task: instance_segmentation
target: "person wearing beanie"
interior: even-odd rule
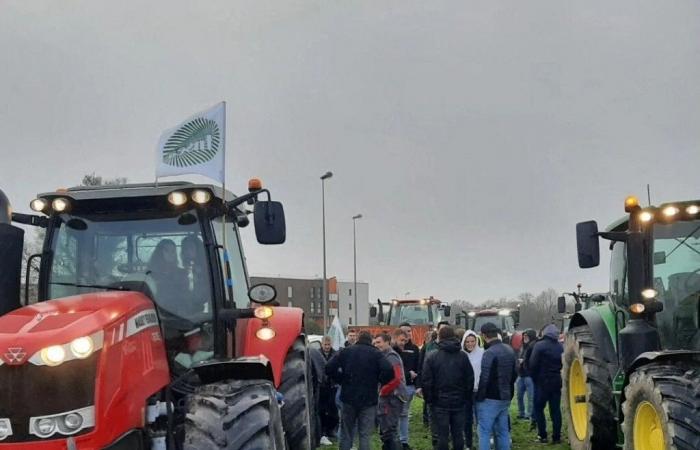
[[[474,374],[474,398],[478,389],[478,384],[481,371],[481,366],[484,350],[480,345],[480,339],[476,332],[472,330],[467,330],[464,334],[461,340],[461,347],[466,352],[471,364]],[[475,404],[473,401],[472,404],[466,406],[465,435],[465,445],[467,449],[471,449],[473,445],[473,429],[475,414]]]
[[[546,420],[544,414],[544,408],[548,403],[550,415],[552,419],[552,443],[559,443],[561,439],[561,429],[562,421],[560,405],[562,382],[561,377],[563,345],[558,341],[559,331],[555,325],[551,324],[544,327],[542,339],[535,344],[528,362],[528,366],[535,385],[535,394],[533,414],[538,427],[538,442],[547,444]]]
[[[431,431],[434,438],[434,449],[439,450],[448,450],[451,434],[453,450],[464,450],[464,427],[466,410],[470,410],[473,399],[474,374],[469,358],[465,352],[461,351],[461,346],[451,326],[443,326],[438,333],[438,350],[430,354],[426,357],[422,375],[422,388],[425,401],[431,410]]]

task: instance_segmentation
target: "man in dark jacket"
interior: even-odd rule
[[[393,368],[381,352],[372,346],[372,337],[367,331],[359,332],[357,343],[344,349],[331,359],[326,366],[326,374],[341,385],[341,443],[340,450],[351,450],[354,438],[354,428],[357,427],[359,436],[359,450],[370,450],[370,438],[375,422],[378,399],[378,385],[387,383],[394,377]]]
[[[536,343],[528,363],[535,386],[534,416],[538,429],[538,440],[543,443],[547,442],[546,420],[544,414],[545,405],[549,403],[549,410],[552,421],[552,443],[559,443],[561,439],[561,424],[562,420],[560,408],[561,389],[562,385],[561,375],[562,363],[561,359],[563,351],[562,344],[558,342],[559,331],[555,325],[550,324],[546,326],[543,332],[543,338]]]
[[[529,368],[527,362],[534,346],[536,339],[536,331],[530,328],[523,331],[523,344],[520,351],[518,361],[518,377],[516,385],[517,389],[518,418],[527,420],[532,418],[534,395],[534,387]],[[527,393],[527,409],[525,406],[524,398]]]
[[[408,415],[410,410],[410,406],[416,389],[416,384],[420,370],[419,362],[420,358],[420,350],[412,341],[412,329],[410,323],[402,323],[399,328],[403,331],[409,340],[401,347],[396,339],[396,335],[392,336],[394,339],[392,343],[394,349],[400,356],[402,360],[404,369],[406,386],[406,401],[403,405],[399,421],[399,435],[403,450],[410,450],[409,441],[409,426]]]
[[[427,356],[422,372],[422,388],[425,401],[431,409],[431,419],[432,433],[437,439],[433,447],[438,450],[448,450],[450,433],[454,450],[464,450],[464,424],[466,420],[466,410],[471,411],[471,404],[473,400],[474,374],[469,358],[465,352],[461,351],[461,346],[452,326],[445,326],[439,330],[438,350]]]
[[[486,344],[486,350],[483,355],[477,398],[477,412],[480,450],[490,450],[490,436],[495,435],[496,449],[501,450],[511,450],[511,443],[509,425],[509,407],[514,394],[514,385],[516,377],[516,356],[514,351],[510,346],[503,344],[499,337],[499,331],[495,324],[488,322],[481,327],[482,336]]]

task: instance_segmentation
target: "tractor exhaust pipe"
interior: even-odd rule
[[[20,296],[20,285],[22,261],[24,234],[24,230],[11,225],[12,215],[11,205],[7,197],[1,189],[0,192],[0,315],[3,315],[11,311],[21,307]]]

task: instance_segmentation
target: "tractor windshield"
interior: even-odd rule
[[[657,315],[657,323],[659,327],[663,348],[670,349],[693,348],[700,348],[700,334],[699,330],[700,320],[700,221],[685,221],[666,224],[656,224],[653,231],[654,237],[652,259],[654,279],[654,287],[658,293],[658,299],[664,304],[664,310]]]
[[[441,310],[439,310],[436,304],[423,303],[417,302],[398,302],[392,305],[388,326],[398,326],[402,323],[407,322],[413,325],[421,325],[433,323],[436,324],[443,319]]]
[[[99,214],[79,216],[62,215],[53,229],[51,240],[53,254],[47,288],[48,299],[126,287],[145,291],[156,304],[165,334],[166,344],[174,357],[187,358],[182,350],[189,347],[191,358],[209,357],[213,346],[211,335],[213,316],[211,271],[196,210],[168,217],[145,217],[141,214]],[[186,367],[195,361],[183,361]]]

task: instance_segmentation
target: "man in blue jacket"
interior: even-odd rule
[[[495,435],[496,450],[511,450],[511,443],[509,425],[509,407],[514,394],[514,386],[517,375],[516,370],[516,355],[513,349],[501,341],[498,329],[495,324],[488,322],[481,327],[482,336],[486,344],[486,349],[482,361],[480,379],[476,399],[476,406],[478,422],[479,450],[490,450],[490,436]]]
[[[537,342],[532,351],[528,364],[535,386],[535,393],[533,414],[538,428],[538,442],[547,443],[546,420],[544,414],[545,405],[549,403],[549,410],[552,421],[552,443],[559,443],[561,439],[561,425],[562,421],[560,403],[562,383],[561,376],[563,346],[558,342],[559,336],[559,329],[551,324],[544,327],[542,339]]]

